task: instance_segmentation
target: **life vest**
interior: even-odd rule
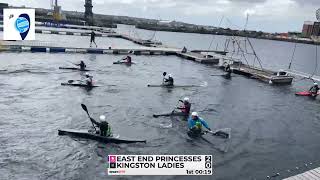
[[[200,119],[196,120],[195,127],[198,129],[202,129],[202,124],[200,120],[198,120]]]
[[[189,114],[190,112],[191,105],[192,104],[188,103],[183,105],[183,109],[181,111],[184,113]]]

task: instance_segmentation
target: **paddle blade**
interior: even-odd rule
[[[163,72],[163,76],[166,76],[168,74],[165,72]]]
[[[154,114],[153,116],[154,118],[158,118],[159,116]]]
[[[82,104],[81,105],[82,109],[88,113],[88,109],[87,109],[86,105]]]
[[[68,80],[68,83],[73,83],[75,81],[73,80]]]
[[[229,134],[226,132],[220,131],[218,131],[212,134],[215,136],[218,136],[222,138],[227,139],[229,138]]]

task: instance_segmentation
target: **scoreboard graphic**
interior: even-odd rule
[[[108,175],[213,175],[212,160],[212,155],[108,155]]]

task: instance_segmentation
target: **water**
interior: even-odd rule
[[[320,105],[319,100],[293,96],[296,91],[303,90],[313,83],[309,81],[297,81],[291,86],[273,86],[237,75],[230,80],[210,74],[222,74],[219,70],[173,56],[133,56],[133,61],[138,63],[130,67],[111,64],[123,57],[118,55],[62,54],[34,53],[11,53],[1,52],[0,57],[0,69],[8,70],[0,73],[1,90],[0,104],[1,110],[0,119],[0,179],[121,179],[119,178],[106,176],[106,155],[111,154],[211,154],[214,158],[214,176],[197,177],[175,176],[151,177],[157,179],[215,179],[219,180],[240,179],[262,179],[278,171],[299,166],[307,162],[313,162],[316,167],[320,165],[319,159],[320,117],[318,111]],[[206,137],[212,144],[202,141],[190,141],[186,136],[186,123],[177,118],[153,118],[151,114],[170,112],[178,100],[186,96],[190,97],[193,104],[192,109],[199,112],[208,122],[213,129],[228,127],[232,128],[232,140],[226,141],[210,136]],[[81,103],[86,104],[92,116],[98,118],[100,114],[105,114],[115,133],[124,138],[135,139],[146,139],[148,143],[127,145],[101,144],[97,142],[58,136],[57,130],[66,128],[79,129],[89,129],[91,124],[81,107]],[[253,40],[254,46],[266,66],[272,68],[287,68],[294,44],[290,43],[261,40]],[[71,66],[69,62],[77,62],[84,59],[89,69],[95,69],[92,73],[97,84],[103,87],[87,91],[81,88],[60,86],[60,82],[65,82],[70,79],[80,79],[80,73],[60,70],[58,66]],[[213,36],[163,32],[157,32],[157,38],[172,46],[185,45],[189,48],[207,48]],[[294,66],[297,69],[310,73],[314,68],[315,46],[299,45]],[[169,90],[160,88],[146,88],[147,84],[157,84],[161,82],[164,71],[174,74],[176,84],[207,84],[207,87]],[[36,35],[42,40],[70,46],[87,47],[89,39],[85,37],[50,35]],[[122,46],[138,46],[126,41],[109,38],[97,38],[98,45],[109,47],[112,43]],[[122,179],[150,179],[150,177],[122,177]],[[218,36],[216,41],[223,43],[225,36]],[[141,36],[154,33],[147,31],[142,31]]]

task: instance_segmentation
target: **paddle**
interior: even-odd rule
[[[80,80],[68,80],[68,83],[73,83],[75,81],[82,81]]]
[[[96,128],[91,120],[92,119],[88,111],[87,107],[83,104],[81,104],[82,109],[85,111],[90,119],[91,122],[95,130],[96,131],[97,131]]]
[[[78,65],[70,61],[66,61],[72,64],[76,65]]]
[[[172,115],[172,113],[167,113],[169,114],[160,114],[158,115],[154,114],[153,117],[156,118],[161,117],[159,116],[167,117]]]
[[[183,103],[183,101],[182,100],[178,100],[177,104],[176,104],[174,109],[173,109],[171,113],[173,114],[175,110],[176,108],[177,110],[177,107],[180,102]]]
[[[154,119],[155,118],[157,118],[161,116],[167,117],[165,116],[171,116],[174,112],[179,103],[180,102],[184,103],[183,102],[182,100],[179,100],[176,105],[174,109],[173,109],[171,113],[165,114],[158,114],[160,115],[153,114]]]
[[[163,83],[164,85],[164,81],[166,74],[167,76],[167,72],[163,72]]]
[[[213,76],[224,76],[226,74],[212,74],[214,75],[210,75]]]
[[[221,130],[216,130],[218,131],[205,131],[202,133],[207,134],[212,134],[214,136],[218,136],[222,138],[227,139],[230,137],[229,133],[225,132]]]

